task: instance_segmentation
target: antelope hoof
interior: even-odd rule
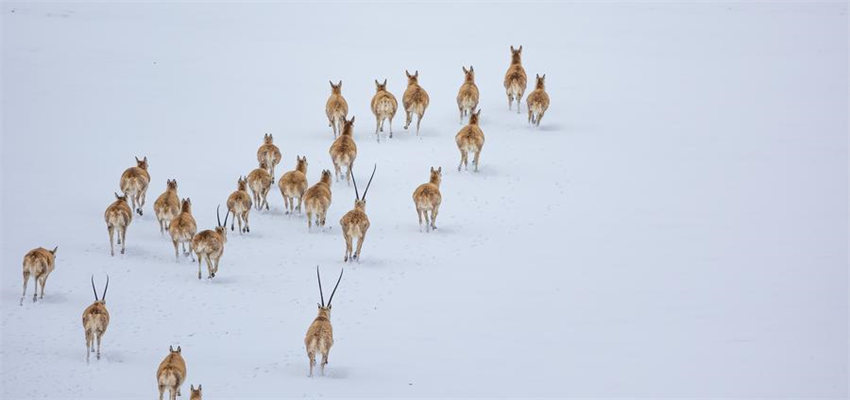
[[[96,355],[96,359],[99,360],[101,358],[101,354],[98,352]]]
[[[120,252],[122,255],[125,254],[125,249],[122,249]]]
[[[34,295],[33,298],[33,303],[36,303],[37,301],[37,295]]]

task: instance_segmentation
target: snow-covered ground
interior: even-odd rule
[[[63,3],[2,3],[2,283],[0,293],[2,398],[155,398],[155,370],[171,345],[182,345],[190,384],[203,384],[206,398],[519,396],[848,397],[848,6],[843,3],[668,3],[475,4]],[[215,209],[256,164],[255,154],[265,132],[273,133],[284,157],[276,175],[294,167],[296,155],[307,155],[311,185],[331,163],[327,152],[332,136],[322,107],[330,91],[328,80],[342,80],[359,149],[355,171],[364,183],[374,162],[378,167],[366,207],[372,223],[359,264],[348,265],[332,308],[335,340],[326,377],[308,378],[303,336],[316,313],[315,265],[321,265],[328,287],[344,263],[339,218],[353,206],[353,188],[335,183],[326,231],[308,233],[304,217],[284,216],[281,194],[273,187],[270,212],[252,213],[250,235],[230,234],[217,278],[197,281],[197,265],[185,259],[175,264],[170,240],[160,235],[151,207],[170,177],[178,180],[180,197],[191,197],[200,230],[215,226]],[[377,144],[369,105],[376,79],[385,79],[401,104],[406,69],[417,70],[432,99],[419,138],[404,130],[401,112],[394,121],[395,139]],[[152,180],[144,216],[132,222],[125,256],[110,257],[103,213],[135,155],[149,157]],[[475,66],[486,139],[479,173],[458,172],[456,94],[463,77],[461,65]],[[502,83],[511,45],[521,45],[527,74],[545,73],[552,104],[539,129],[528,127],[525,114],[509,113]],[[112,277],[106,304],[113,318],[103,340],[103,359],[86,365],[81,313],[93,299],[88,279]],[[33,247],[60,247],[43,302],[19,305],[22,256]],[[411,193],[428,178],[429,166],[443,166],[443,204],[434,233],[419,233]]]

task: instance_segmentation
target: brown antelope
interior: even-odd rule
[[[460,118],[460,123],[462,123],[464,116],[471,114],[477,107],[479,100],[479,91],[474,79],[474,71],[472,66],[467,70],[464,66],[462,68],[465,75],[465,79],[458,92],[457,98],[456,98],[459,110]]]
[[[309,376],[313,376],[313,369],[316,363],[315,359],[318,352],[322,355],[322,360],[320,366],[321,374],[324,375],[324,368],[328,361],[328,355],[333,343],[333,332],[330,320],[331,303],[336,290],[341,280],[343,271],[341,270],[340,275],[326,306],[324,302],[319,271],[319,267],[317,265],[317,277],[319,284],[321,302],[318,306],[318,314],[309,327],[304,340],[306,349],[309,359]]]
[[[474,171],[478,172],[479,159],[480,153],[485,141],[483,132],[479,126],[479,120],[481,109],[476,112],[471,114],[469,124],[462,128],[456,135],[456,143],[461,154],[461,160],[458,166],[458,172],[463,167],[468,170],[468,157],[470,153],[474,153]]]
[[[253,193],[254,204],[258,210],[262,210],[263,206],[267,211],[269,208],[267,201],[267,196],[273,181],[271,176],[267,170],[267,163],[261,160],[259,168],[255,169],[249,173],[247,177],[248,185]]]
[[[85,334],[86,344],[86,361],[89,362],[91,352],[95,352],[95,340],[97,348],[96,357],[99,360],[101,356],[101,339],[107,328],[109,323],[110,317],[105,304],[105,296],[108,288],[109,278],[107,274],[106,283],[100,298],[98,296],[92,275],[91,282],[95,298],[95,301],[85,309],[82,315],[82,320]]]
[[[220,219],[219,208],[217,208],[217,227],[213,230],[205,230],[195,235],[192,241],[192,248],[197,255],[199,268],[198,273],[198,279],[201,279],[201,268],[202,260],[206,260],[208,268],[208,279],[214,278],[219,266],[219,262],[224,250],[224,246],[227,240],[226,233],[226,226],[228,213],[223,224]]]
[[[170,345],[168,354],[160,364],[157,371],[157,380],[159,392],[159,399],[162,400],[164,391],[167,389],[169,392],[169,400],[176,400],[177,396],[181,396],[180,392],[180,388],[186,377],[186,365],[181,353],[182,351],[180,345],[175,351]]]
[[[121,254],[125,254],[126,240],[126,230],[132,220],[133,214],[127,200],[127,195],[121,196],[114,192],[116,200],[107,207],[104,216],[108,230],[110,242],[111,255],[114,256],[114,248],[113,239],[115,231],[117,230],[117,240],[119,245],[121,245]]]
[[[367,231],[370,225],[370,222],[365,211],[366,202],[365,198],[367,193],[376,169],[376,165],[361,199],[357,190],[356,181],[353,176],[353,172],[349,171],[354,182],[356,198],[353,209],[346,213],[340,220],[340,224],[346,244],[346,249],[344,259],[345,262],[350,261],[359,260],[362,246]],[[352,255],[353,240],[357,240],[357,247],[356,252]]]
[[[520,114],[520,102],[527,85],[527,77],[524,69],[522,66],[521,61],[522,45],[516,50],[512,45],[510,49],[512,57],[511,63],[505,75],[504,81],[504,85],[508,99],[510,111],[513,101],[516,100],[517,104],[517,113]]]
[[[405,69],[408,80],[408,86],[403,95],[403,103],[406,114],[406,122],[403,128],[407,130],[412,121],[412,116],[417,114],[416,134],[419,135],[420,124],[429,103],[429,97],[427,93],[418,83],[418,70],[412,75]]]
[[[234,221],[231,221],[231,230],[235,229],[234,224],[238,221],[240,230],[240,234],[250,232],[248,219],[252,204],[251,196],[248,194],[247,187],[247,179],[240,177],[237,183],[237,190],[232,193],[228,198],[227,202],[228,214],[234,214]]]
[[[176,218],[172,220],[169,229],[175,251],[176,260],[179,261],[179,254],[178,245],[182,244],[184,255],[192,257],[192,261],[194,261],[192,254],[192,241],[197,231],[197,225],[191,211],[191,200],[187,198],[182,200],[181,211]],[[186,246],[187,242],[189,245],[189,250],[187,251]]]
[[[357,155],[357,146],[353,139],[353,126],[355,118],[354,116],[349,120],[344,120],[342,133],[332,144],[329,151],[335,170],[335,178],[337,182],[342,178],[342,169],[343,165],[349,173]],[[346,174],[346,180],[350,185],[350,173]]]
[[[286,172],[281,178],[278,183],[279,188],[284,199],[286,212],[288,214],[293,212],[297,209],[299,213],[301,212],[302,198],[308,187],[306,175],[308,163],[306,157],[297,156],[297,162],[294,170]],[[297,208],[294,204],[297,197],[298,203]]]
[[[378,142],[380,142],[380,136],[379,131],[384,132],[383,125],[385,120],[389,120],[389,137],[392,138],[392,120],[397,110],[398,105],[395,96],[390,93],[386,88],[387,84],[387,79],[386,78],[382,84],[375,80],[376,88],[376,92],[371,101],[371,109],[376,118],[376,130],[375,132]]]
[[[346,119],[348,111],[348,105],[341,93],[342,80],[340,80],[338,84],[334,85],[333,82],[329,81],[332,91],[326,103],[326,114],[329,120],[329,126],[331,126],[333,130],[334,138],[336,138],[338,133],[342,130],[344,120]]]
[[[538,127],[542,118],[549,105],[549,97],[545,90],[544,79],[545,81],[545,74],[542,76],[536,74],[536,84],[535,88],[527,97],[528,118],[528,122]]]
[[[313,185],[304,193],[303,200],[307,217],[309,231],[312,226],[313,217],[315,216],[316,226],[324,227],[326,220],[326,214],[332,199],[330,186],[331,184],[331,174],[329,170],[323,170],[320,181]]]
[[[259,148],[257,152],[257,159],[259,163],[265,162],[267,172],[268,172],[273,182],[274,179],[274,172],[275,166],[279,164],[281,160],[281,154],[279,148],[273,144],[273,134],[264,134],[264,143]]]
[[[419,219],[420,230],[422,229],[423,219],[424,218],[426,232],[437,228],[435,224],[441,202],[441,194],[440,189],[442,168],[435,169],[431,166],[430,173],[430,181],[417,187],[413,194],[413,199]],[[430,222],[428,213],[430,210]]]
[[[32,275],[34,279],[34,287],[33,302],[37,302],[38,286],[41,285],[41,297],[43,300],[44,292],[44,287],[49,274],[54,270],[55,264],[55,256],[58,246],[51,250],[40,247],[30,251],[23,257],[23,293],[19,304],[23,306],[23,301],[26,295],[26,290],[30,276]]]
[[[126,169],[122,174],[119,185],[123,193],[131,199],[133,209],[140,215],[143,215],[143,208],[145,201],[146,190],[150,181],[150,177],[147,170],[148,166],[146,155],[141,161],[136,157],[137,166]]]
[[[155,200],[154,207],[155,214],[160,226],[161,234],[168,229],[170,222],[180,213],[180,200],[177,194],[177,181],[168,179],[167,182],[167,186],[166,191]]]
[[[202,400],[202,385],[199,385],[197,389],[195,389],[193,385],[190,385],[190,400]]]

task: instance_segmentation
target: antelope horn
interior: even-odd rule
[[[340,275],[336,284],[329,299],[328,303],[328,307],[332,306],[331,305],[332,299],[339,284],[341,280],[343,274],[343,270],[341,269]],[[365,192],[364,195],[365,197]]]
[[[218,205],[217,208],[217,213],[216,211],[217,217],[217,226],[221,227],[222,226],[220,218],[220,214],[219,209],[220,209],[220,205]]]
[[[365,188],[362,200],[365,200],[366,194],[371,184],[372,179],[374,176],[376,169],[376,163],[373,169],[373,171],[367,184],[367,187]]]
[[[350,165],[349,166],[349,173],[354,184],[354,187],[357,201],[358,200],[360,200],[360,198],[356,183],[356,180],[353,173],[352,168],[354,166]]]
[[[91,281],[92,287],[96,301],[100,300],[98,298],[98,297],[95,286],[93,278],[93,274],[91,277]]]
[[[102,294],[101,300],[105,301],[106,291],[107,293],[109,282],[109,277],[107,273],[107,278],[104,290]]]
[[[320,275],[319,271],[319,267],[317,264],[317,277],[320,293],[321,303],[321,307],[324,307],[324,302],[322,288]]]
[[[227,225],[228,219],[230,214],[230,210],[228,210],[226,214],[223,227],[226,227]],[[220,205],[219,206],[220,208]]]

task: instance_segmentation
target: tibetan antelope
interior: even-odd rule
[[[228,198],[227,202],[228,214],[234,214],[234,219],[231,223],[231,230],[235,229],[234,225],[238,221],[240,230],[240,234],[250,232],[248,219],[252,204],[251,196],[248,194],[247,185],[247,179],[240,177],[237,183],[237,190],[232,193]]]
[[[281,160],[281,154],[279,148],[273,144],[273,134],[264,134],[264,143],[259,148],[257,152],[257,159],[259,163],[265,162],[267,172],[268,172],[273,182],[274,179],[274,172],[275,166],[279,164]]]
[[[342,278],[343,270],[341,270],[340,275],[327,304],[325,306],[321,285],[321,278],[319,272],[319,268],[317,265],[317,277],[319,284],[320,296],[321,302],[318,306],[318,314],[309,327],[304,340],[306,349],[309,359],[309,376],[313,377],[313,369],[316,363],[315,359],[318,352],[322,355],[322,360],[320,366],[321,374],[324,375],[324,368],[328,361],[328,355],[333,343],[333,332],[330,320],[331,303],[336,290]]]
[[[86,342],[86,361],[89,362],[90,357],[90,353],[95,352],[95,340],[97,348],[96,357],[99,360],[101,356],[101,339],[107,328],[109,323],[110,317],[106,307],[105,296],[108,288],[109,278],[107,274],[106,283],[100,298],[98,296],[92,275],[91,281],[92,287],[94,293],[95,301],[85,309],[82,315],[82,319]]]
[[[511,45],[511,63],[505,75],[504,81],[504,85],[508,99],[510,111],[513,101],[516,100],[517,104],[517,113],[520,114],[520,102],[527,85],[527,77],[524,69],[522,66],[521,61],[522,45],[517,50]]]
[[[341,135],[334,141],[329,149],[329,152],[334,166],[336,182],[342,179],[342,167],[344,166],[348,172],[350,172],[357,155],[357,146],[353,139],[353,127],[355,118],[354,116],[349,120],[344,120],[343,129]],[[346,179],[350,185],[350,173],[345,173]]]
[[[480,153],[484,144],[485,140],[483,132],[479,126],[479,120],[481,109],[470,115],[469,124],[462,128],[456,135],[456,143],[461,154],[460,164],[457,167],[459,172],[462,165],[466,170],[468,166],[468,157],[470,153],[474,153],[474,171],[478,172],[479,159]]]
[[[479,100],[479,91],[474,79],[474,71],[472,66],[467,70],[464,66],[462,68],[465,75],[465,79],[458,92],[457,98],[456,98],[460,116],[459,123],[462,124],[464,116],[471,114],[477,107]]]
[[[169,400],[176,400],[177,396],[181,396],[180,392],[180,388],[186,377],[186,365],[181,353],[182,353],[180,345],[175,351],[170,345],[168,354],[160,364],[157,371],[157,379],[159,394],[159,399],[163,400],[163,394],[166,389],[169,391]]]
[[[199,385],[196,390],[193,385],[190,385],[190,400],[202,400],[202,385]]]
[[[127,195],[121,196],[114,192],[116,200],[108,206],[104,214],[104,217],[107,225],[110,242],[111,255],[114,256],[114,249],[113,238],[117,229],[117,240],[119,245],[121,245],[121,254],[125,254],[126,240],[126,230],[132,220],[133,214],[128,204]]]
[[[137,166],[126,169],[121,176],[119,187],[124,194],[129,197],[133,208],[139,215],[143,215],[143,208],[145,201],[146,190],[150,181],[150,177],[148,171],[148,163],[146,155],[141,161],[136,157]]]
[[[375,132],[378,142],[380,142],[380,136],[379,131],[384,132],[383,125],[385,120],[389,120],[389,137],[392,138],[392,119],[396,113],[398,104],[396,98],[386,89],[387,83],[387,79],[385,79],[383,83],[380,83],[375,79],[376,88],[376,92],[371,101],[371,109],[376,118],[376,130]]]
[[[34,287],[33,302],[37,302],[38,286],[41,285],[41,297],[43,300],[44,292],[44,287],[49,274],[54,270],[55,264],[55,256],[58,246],[51,250],[40,247],[30,251],[23,257],[23,293],[19,304],[23,306],[23,301],[26,295],[26,290],[30,276],[32,275],[34,279]]]
[[[261,160],[259,168],[255,169],[248,174],[247,178],[248,184],[253,194],[254,204],[257,210],[262,210],[263,206],[267,211],[269,208],[267,201],[267,196],[272,183],[272,178],[267,169],[267,163]]]
[[[356,198],[353,209],[346,213],[340,220],[340,224],[346,244],[346,249],[344,259],[345,262],[350,261],[359,260],[362,246],[367,231],[370,225],[370,222],[365,211],[366,202],[365,198],[369,188],[376,169],[375,165],[373,172],[361,198],[358,192],[355,178],[354,180],[353,172],[349,171],[351,178],[354,182]],[[357,247],[356,252],[352,255],[353,240],[357,240]]]
[[[425,111],[429,104],[429,97],[427,93],[418,83],[418,69],[412,76],[406,69],[405,72],[408,79],[408,86],[403,95],[403,103],[406,114],[406,122],[403,128],[407,130],[412,121],[412,116],[417,114],[416,134],[419,135],[420,123]]]
[[[171,223],[169,229],[175,251],[176,260],[179,261],[179,253],[178,246],[182,244],[184,255],[192,257],[192,261],[194,261],[192,254],[192,241],[197,231],[197,225],[191,211],[191,200],[188,198],[182,200],[181,211]],[[185,250],[187,242],[189,245],[189,251]]]
[[[306,157],[297,156],[297,161],[295,169],[284,173],[278,183],[279,188],[284,199],[286,212],[288,215],[297,209],[299,213],[301,212],[302,198],[308,187],[306,175],[308,163]],[[298,201],[297,208],[295,204],[296,197]]]
[[[332,199],[330,186],[331,184],[331,174],[329,170],[322,170],[321,180],[312,186],[304,193],[303,202],[307,216],[308,226],[308,230],[311,230],[313,218],[315,216],[316,226],[324,227],[326,220],[326,215]]]
[[[217,227],[213,230],[205,230],[196,234],[192,240],[192,248],[197,255],[199,268],[198,273],[198,279],[201,279],[201,263],[205,259],[208,267],[208,279],[214,278],[219,266],[219,262],[224,250],[224,246],[227,240],[226,233],[226,226],[228,213],[223,224],[220,219],[219,208],[217,208]]]
[[[155,214],[160,226],[161,235],[168,228],[171,222],[180,212],[180,200],[177,194],[177,181],[168,179],[167,182],[167,186],[166,191],[155,200],[154,207]]]
[[[421,230],[424,218],[426,232],[437,228],[435,224],[441,202],[441,194],[440,189],[442,168],[435,169],[431,166],[430,173],[430,181],[417,187],[413,194],[413,199],[419,219],[420,230]],[[430,222],[428,213],[430,210]]]
[[[535,88],[527,97],[528,118],[528,122],[538,127],[542,118],[549,105],[549,97],[545,90],[544,79],[545,81],[545,74],[542,76],[536,74],[536,84]]]
[[[333,82],[329,81],[332,91],[326,103],[326,113],[329,123],[333,130],[334,138],[336,138],[338,133],[342,130],[344,120],[346,119],[348,111],[348,106],[346,101],[341,92],[342,81],[340,80],[338,84],[334,85]]]

